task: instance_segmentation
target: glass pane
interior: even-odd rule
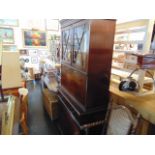
[[[80,26],[75,28],[74,31],[74,46],[73,59],[73,63],[81,68],[85,69],[86,65],[86,61],[87,63],[86,59],[88,50],[89,40],[88,33],[89,33],[88,29],[88,25],[85,24],[85,25]]]
[[[63,39],[63,58],[62,59],[67,62],[71,62],[71,52],[72,48],[71,43],[71,30],[68,30],[64,31],[62,35],[63,37],[62,41]]]

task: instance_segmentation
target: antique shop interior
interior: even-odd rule
[[[0,135],[151,135],[155,134],[155,19],[135,19],[131,20],[103,19],[0,19]]]

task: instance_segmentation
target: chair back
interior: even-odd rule
[[[140,115],[139,113],[135,115],[133,115],[133,114],[129,108],[123,105],[113,104],[112,104],[111,108],[110,108],[108,113],[108,117],[107,122],[108,120],[106,134],[109,135],[122,135],[135,134],[137,125],[138,125],[138,122]]]

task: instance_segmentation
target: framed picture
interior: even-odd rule
[[[47,19],[46,22],[46,30],[55,31],[59,31],[59,20],[57,19]]]
[[[27,56],[29,55],[29,53],[27,49],[20,49],[19,51],[20,55]]]
[[[32,56],[37,56],[38,54],[38,50],[36,49],[29,49],[29,55]]]
[[[33,64],[37,64],[38,62],[38,57],[34,56],[32,57],[31,58],[31,63]]]
[[[1,39],[4,44],[6,43],[11,44],[15,43],[14,42],[14,32],[12,28],[0,28],[0,41]]]
[[[34,48],[39,47],[47,47],[47,36],[45,31],[33,30],[23,30],[23,36],[24,46],[27,47],[36,47]]]
[[[17,50],[17,46],[15,45],[3,45],[3,52],[6,51],[12,52],[16,52]]]
[[[16,27],[19,26],[19,21],[16,19],[0,19],[0,26],[12,26]]]

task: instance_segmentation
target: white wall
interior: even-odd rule
[[[47,37],[48,39],[50,35],[53,34],[60,35],[60,28],[59,31],[46,31],[45,26],[46,28],[45,19],[19,19],[19,27],[12,27],[14,30],[14,37],[15,43],[13,44],[17,45],[17,48],[20,49],[24,48],[23,45],[23,33],[22,35],[23,29],[31,29],[29,30],[34,29],[43,30],[47,32]]]
[[[31,53],[26,57],[30,60],[28,64],[27,62],[26,65],[28,67],[38,68],[39,67],[39,63],[40,59],[46,56],[48,56],[49,47],[49,43],[47,42],[47,48],[39,48],[29,47],[24,48],[23,39],[23,30],[26,29],[30,30],[35,29],[39,30],[46,31],[47,37],[47,41],[48,41],[51,35],[56,34],[56,35],[60,35],[60,28],[59,31],[47,31],[46,28],[46,20],[44,19],[18,19],[19,25],[17,27],[5,26],[6,27],[13,28],[14,32],[14,44],[12,44],[17,46],[17,51],[21,49],[28,49],[28,50],[32,49],[36,49],[42,53],[44,53],[41,56],[37,55],[36,56],[38,59],[38,63],[36,64],[31,63],[31,60],[34,55],[31,55]]]

